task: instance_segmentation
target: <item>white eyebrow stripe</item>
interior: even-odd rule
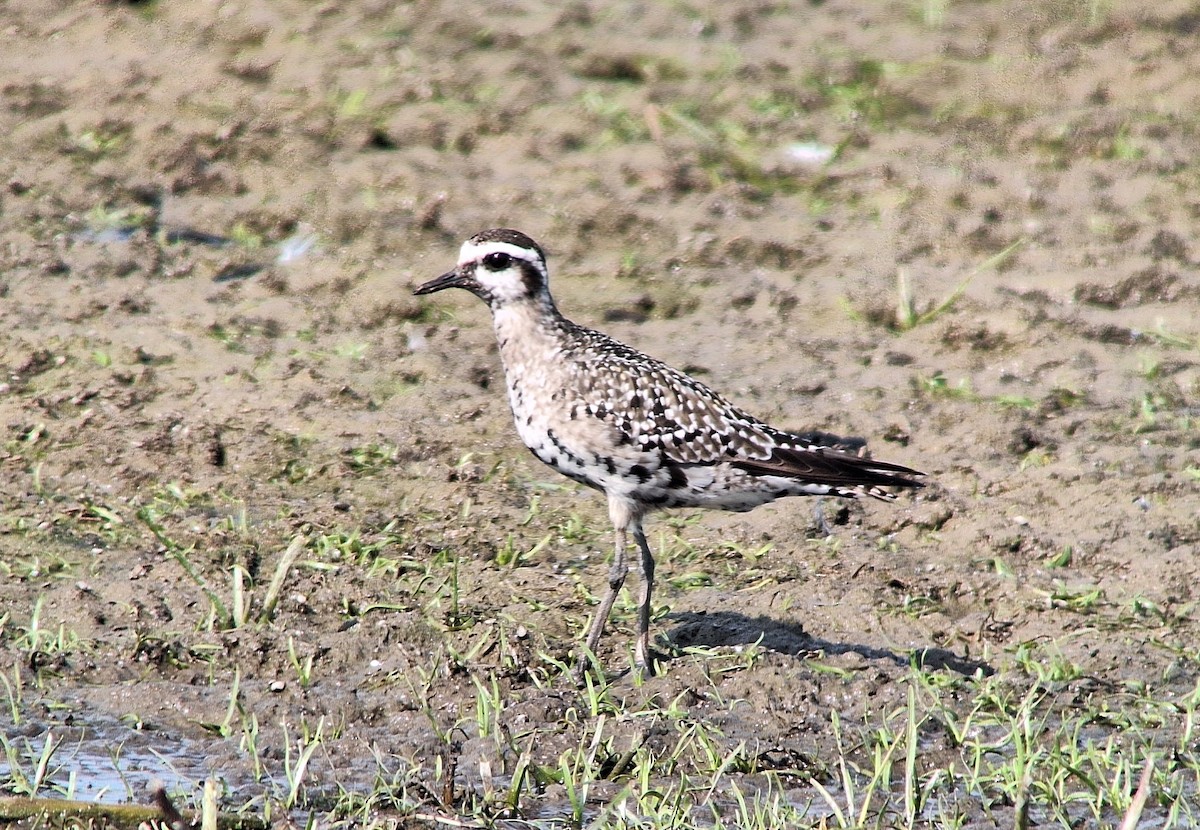
[[[522,261],[533,262],[537,261],[537,253],[527,248],[500,241],[491,241],[480,244],[474,244],[468,241],[464,243],[460,251],[459,264],[478,260],[487,254],[495,252],[504,253]]]

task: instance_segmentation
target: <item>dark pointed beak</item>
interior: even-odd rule
[[[443,274],[436,278],[421,285],[414,290],[414,295],[421,295],[433,293],[444,289],[456,287],[470,290],[474,282],[469,276],[463,273],[457,268]]]

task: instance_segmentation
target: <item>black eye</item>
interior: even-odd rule
[[[483,258],[482,262],[489,270],[498,271],[508,268],[513,263],[513,257],[506,253],[500,252],[493,252],[488,254]]]

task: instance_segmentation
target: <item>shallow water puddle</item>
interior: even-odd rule
[[[72,715],[69,723],[51,723],[27,718],[18,726],[7,725],[3,731],[4,757],[0,759],[0,787],[9,792],[27,795],[53,796],[108,803],[149,803],[152,783],[160,782],[168,793],[187,804],[198,798],[206,778],[214,778],[227,798],[254,784],[252,771],[229,741],[217,738],[210,740],[190,738],[154,729],[139,729],[104,716]]]

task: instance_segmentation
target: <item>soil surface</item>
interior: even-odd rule
[[[1200,423],[1200,166],[1200,21],[1191,3],[976,2],[495,3],[125,3],[10,1],[0,9],[0,465],[0,637],[7,681],[24,691],[9,736],[102,723],[108,740],[151,729],[164,747],[206,739],[203,763],[252,797],[244,724],[256,717],[262,757],[279,770],[288,742],[320,725],[325,739],[307,780],[314,795],[373,780],[379,765],[457,769],[455,786],[427,792],[430,805],[451,810],[506,765],[473,730],[481,688],[504,698],[505,725],[549,765],[577,740],[578,693],[562,674],[603,585],[612,536],[602,498],[542,466],[521,446],[512,426],[486,308],[461,291],[415,299],[410,289],[453,266],[461,240],[485,227],[515,226],[545,246],[563,312],[687,371],[774,425],[866,436],[876,457],[925,471],[928,487],[893,504],[823,502],[832,537],[818,530],[812,500],[790,500],[746,514],[682,513],[653,517],[647,529],[660,563],[654,627],[663,671],[639,684],[629,674],[634,594],[619,603],[599,656],[611,674],[614,712],[659,700],[719,726],[730,746],[747,741],[765,769],[832,763],[831,711],[858,723],[903,705],[910,661],[953,676],[1014,672],[1030,648],[1060,656],[1097,687],[1135,680],[1185,692],[1196,686]]]

